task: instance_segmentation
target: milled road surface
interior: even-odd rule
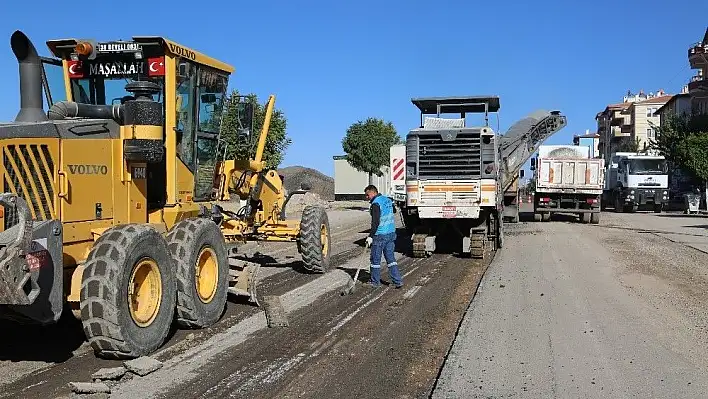
[[[708,391],[708,318],[705,311],[708,300],[708,256],[694,248],[706,244],[706,238],[697,243],[696,235],[705,234],[707,218],[682,218],[678,215],[622,214],[603,213],[600,225],[585,225],[560,221],[522,224],[516,235],[510,236],[488,269],[447,359],[433,396],[437,398],[486,398],[519,397],[526,398],[637,397],[705,398]],[[666,233],[685,238],[688,243],[667,239]]]
[[[22,327],[7,321],[0,322],[3,339],[0,343],[0,397],[58,397],[69,395],[68,381],[90,381],[91,374],[100,368],[118,366],[122,362],[105,360],[96,358],[85,340],[80,323],[67,313],[59,324],[46,327]],[[280,295],[315,279],[320,276],[305,272],[300,265],[300,258],[293,243],[248,244],[240,248],[246,253],[258,251],[267,256],[259,260],[263,263],[259,277],[259,293]],[[257,308],[238,298],[231,298],[225,314],[220,322],[208,329],[192,331],[186,330],[176,330],[162,350],[156,354],[161,360],[169,358],[200,342],[257,312]],[[333,241],[333,253],[335,262],[343,262],[354,256],[351,251],[361,248],[355,242],[366,235],[361,233],[367,231],[368,213],[360,209],[328,210]]]
[[[356,267],[364,267],[359,280],[368,280],[368,256],[361,247],[368,231],[368,212],[355,210],[329,213],[333,232],[333,264],[340,266],[323,275],[303,272],[293,245],[264,245],[259,294],[280,296],[289,323],[288,327],[268,328],[264,310],[242,302],[230,302],[222,320],[211,328],[194,331],[177,330],[166,345],[152,356],[164,363],[162,368],[144,377],[126,375],[119,383],[109,382],[111,398],[190,397],[351,397],[353,391],[368,397],[423,397],[429,394],[454,337],[454,333],[479,283],[485,267],[482,262],[439,253],[428,259],[412,259],[404,256],[410,249],[403,235],[397,244],[397,256],[404,278],[405,288],[398,290],[387,285],[375,290],[360,285],[352,295],[341,296],[340,291],[350,280]],[[6,324],[11,337],[0,349],[0,397],[66,398],[70,396],[69,382],[90,382],[92,373],[101,368],[120,366],[122,362],[97,359],[85,344],[79,324],[68,317],[62,325],[48,330],[20,328]],[[388,281],[387,270],[384,266],[382,280]]]

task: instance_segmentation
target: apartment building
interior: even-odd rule
[[[693,113],[700,114],[708,114],[708,27],[702,41],[689,46],[688,54],[688,58],[691,69],[697,70],[696,75],[692,77],[688,85],[688,89],[691,99],[691,105]]]
[[[636,94],[629,92],[623,97],[623,102],[609,105],[602,111],[596,114],[597,130],[599,137],[598,148],[602,157],[608,159],[610,154],[615,151],[623,141],[633,142],[639,138],[639,149],[644,151],[649,145],[649,139],[653,138],[655,134],[652,124],[660,127],[660,117],[653,115],[673,97],[660,89],[656,93],[652,92],[646,94],[643,90]]]
[[[663,95],[631,103],[627,111],[630,115],[630,140],[634,141],[638,140],[640,150],[645,150],[649,148],[650,140],[655,138],[655,131],[656,127],[660,126],[661,120],[659,115],[655,115],[659,109],[667,103],[674,96],[668,95]]]
[[[688,86],[685,86],[682,92],[673,96],[663,106],[659,108],[655,114],[659,117],[660,122],[663,123],[668,119],[670,115],[676,115],[678,116],[691,114],[691,97],[688,91]]]
[[[588,146],[590,149],[590,158],[600,158],[602,155],[599,149],[599,142],[600,136],[596,133],[590,133],[589,130],[586,130],[585,134],[579,135],[574,135],[573,140],[573,145]]]

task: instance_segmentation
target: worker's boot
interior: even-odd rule
[[[369,285],[373,287],[379,287],[381,284],[380,278],[381,276],[381,271],[380,266],[376,266],[376,267],[372,266],[370,269],[370,279],[368,283],[368,285]]]
[[[396,262],[394,262],[388,265],[388,267],[389,275],[393,284],[396,288],[402,288],[403,284],[401,275]]]

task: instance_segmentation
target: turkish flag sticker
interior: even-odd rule
[[[155,57],[153,58],[148,58],[148,76],[165,76],[165,57]]]
[[[68,74],[70,78],[83,78],[84,76],[84,72],[82,66],[82,62],[80,61],[67,61],[67,64]]]

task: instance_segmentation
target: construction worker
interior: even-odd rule
[[[395,257],[395,251],[396,231],[393,207],[393,203],[388,197],[382,196],[374,185],[370,185],[365,188],[365,193],[370,202],[370,213],[372,218],[371,225],[371,229],[369,235],[366,239],[366,246],[371,248],[370,258],[371,264],[369,284],[374,287],[379,287],[381,284],[380,278],[382,274],[380,273],[382,252],[387,264],[390,278],[393,285],[397,288],[402,288],[402,280]]]

